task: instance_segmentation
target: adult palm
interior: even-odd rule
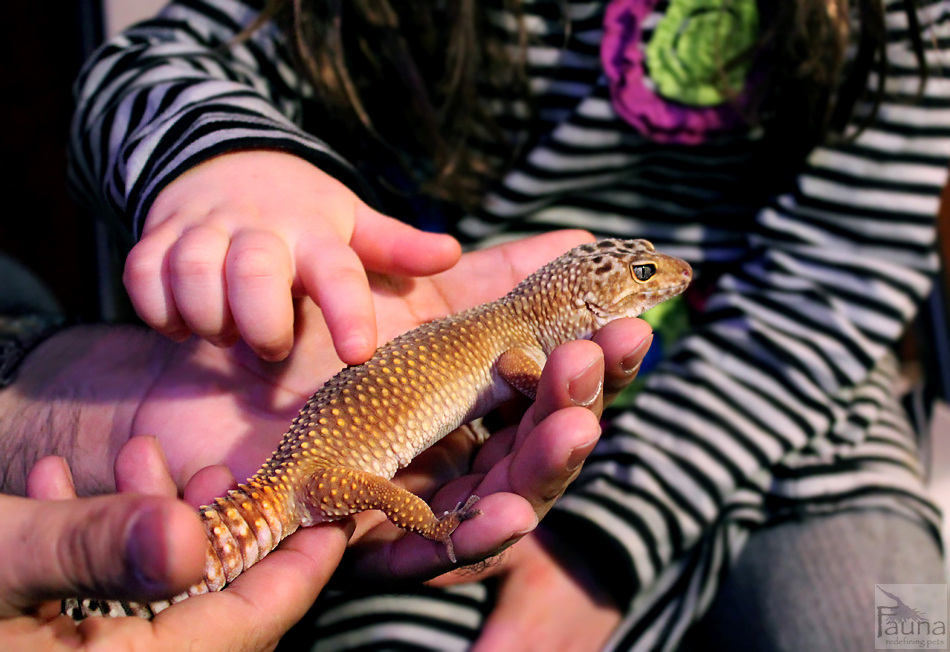
[[[241,477],[252,473],[276,444],[291,417],[306,397],[341,366],[314,305],[301,305],[293,356],[278,365],[260,362],[244,348],[217,349],[201,341],[178,346],[142,328],[108,326],[74,329],[51,339],[29,357],[14,388],[0,395],[0,413],[13,415],[2,442],[11,453],[4,485],[7,491],[26,492],[25,470],[43,455],[60,454],[70,461],[80,493],[135,490],[167,496],[183,490],[195,500],[220,491],[233,477],[206,465],[225,464]],[[629,382],[650,330],[639,320],[623,320],[607,326],[592,342],[570,342],[551,354],[534,405],[493,436],[474,456],[472,439],[457,431],[415,460],[401,479],[411,489],[430,497],[437,509],[474,493],[481,496],[482,515],[463,524],[455,535],[457,556],[464,561],[479,560],[527,534],[573,479],[599,436],[598,418],[605,397]],[[351,529],[333,527],[301,532],[223,592],[174,605],[149,624],[133,619],[88,622],[75,632],[59,622],[28,615],[0,622],[0,639],[20,641],[22,649],[52,649],[70,639],[64,647],[167,649],[185,640],[204,649],[270,649],[285,629],[301,615],[334,568]],[[466,256],[456,268],[434,278],[408,280],[373,279],[380,338],[389,338],[421,323],[497,297],[536,268],[583,238],[580,233],[561,233]],[[64,525],[68,550],[76,551],[77,528],[94,537],[98,554],[81,555],[99,569],[63,566],[61,575],[39,572],[32,581],[21,573],[4,584],[20,605],[93,586],[130,597],[129,566],[114,543],[126,529],[121,520],[105,534],[82,514],[106,508],[87,503],[66,506],[55,513],[82,522]],[[368,513],[356,525],[363,540],[351,556],[351,577],[400,578],[434,576],[450,567],[442,547],[417,536],[403,536],[381,518]],[[73,488],[62,466],[48,460],[30,477],[32,497],[69,499]],[[34,520],[49,520],[55,505],[16,503],[7,507]],[[165,518],[153,522],[170,542],[168,531],[197,534],[195,522],[171,523]],[[166,560],[179,580],[190,572],[176,555]],[[154,435],[165,450],[167,470],[153,441],[139,435]],[[120,516],[129,505],[110,503]],[[273,594],[274,580],[286,590]],[[239,620],[219,619],[225,613]]]
[[[300,405],[331,375],[342,368],[317,307],[304,300],[297,308],[296,344],[290,357],[279,363],[263,362],[241,345],[223,351],[198,340],[175,350],[134,416],[131,432],[157,436],[167,454],[171,474],[183,489],[201,468],[224,463],[240,480],[250,476],[274,449]],[[419,458],[398,480],[431,502],[436,512],[450,509],[470,495],[480,495],[482,516],[461,526],[455,537],[460,560],[477,561],[531,530],[578,471],[578,463],[565,473],[569,456],[587,456],[599,433],[597,419],[602,403],[578,408],[567,393],[567,380],[586,372],[597,402],[605,371],[602,359],[593,370],[589,361],[602,355],[592,343],[574,343],[552,357],[551,384],[546,397],[518,427],[518,421],[500,432],[477,457],[473,457],[474,438],[462,429]],[[501,296],[532,271],[590,236],[577,232],[562,232],[469,254],[451,271],[427,278],[399,279],[376,277],[371,279],[381,342],[419,325]],[[443,546],[415,536],[402,537],[379,512],[360,516],[356,537],[372,540],[355,566],[375,578],[429,576],[450,567]],[[630,321],[606,337],[617,361],[649,333],[644,323]],[[221,481],[201,482],[201,474],[191,484],[185,498],[203,499],[222,490]],[[607,381],[625,383],[633,377],[619,374]]]
[[[303,300],[298,307],[294,353],[281,363],[262,362],[241,344],[224,350],[197,339],[177,345],[145,329],[105,327],[65,334],[41,348],[32,366],[48,364],[59,370],[45,374],[26,374],[19,391],[34,394],[37,404],[54,395],[69,395],[81,413],[61,420],[69,425],[50,435],[52,445],[44,449],[31,434],[36,456],[23,462],[26,469],[42,454],[62,454],[72,467],[79,495],[113,490],[113,461],[130,436],[156,436],[165,454],[172,479],[189,502],[203,502],[223,490],[232,477],[205,468],[223,464],[240,480],[252,475],[276,446],[291,419],[309,395],[342,366],[316,306]],[[641,321],[625,320],[597,338],[606,354],[606,388],[604,357],[594,343],[575,342],[555,352],[545,372],[545,390],[518,427],[520,414],[475,457],[472,439],[460,430],[419,458],[400,479],[412,490],[430,500],[435,510],[449,509],[472,494],[481,496],[482,516],[462,524],[454,539],[460,560],[479,560],[530,530],[576,474],[579,462],[596,442],[603,387],[608,393],[633,378],[621,371],[620,359],[638,346],[650,331]],[[589,236],[580,232],[560,232],[465,255],[454,269],[429,278],[397,279],[376,277],[372,280],[380,340],[386,340],[420,324],[501,296],[529,273]],[[415,536],[401,537],[375,511],[358,519],[357,538],[372,530],[373,545],[357,565],[377,578],[430,576],[450,567],[443,547]],[[144,463],[137,473],[118,474],[148,487],[149,478],[166,472]],[[135,458],[126,456],[121,463],[135,466]]]

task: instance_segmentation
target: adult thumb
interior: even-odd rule
[[[120,494],[93,498],[47,501],[0,495],[0,520],[4,525],[0,535],[0,547],[4,552],[4,560],[0,564],[0,618],[24,614],[44,600],[75,596],[150,601],[169,597],[185,590],[202,576],[207,538],[195,510],[175,499],[136,494]]]

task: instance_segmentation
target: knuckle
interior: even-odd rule
[[[220,274],[221,266],[221,255],[215,245],[200,238],[188,238],[180,241],[173,249],[170,264],[175,274],[184,277],[204,277]]]
[[[214,261],[208,256],[203,255],[198,252],[189,252],[173,258],[172,265],[173,270],[176,276],[187,278],[201,278],[213,275],[220,270],[220,265],[216,265]]]
[[[269,279],[280,275],[282,267],[278,255],[269,247],[262,245],[245,245],[231,252],[229,265],[236,277],[243,280]]]
[[[160,263],[144,249],[137,245],[130,252],[126,260],[123,272],[123,280],[126,286],[137,285],[154,279],[160,272]]]
[[[54,556],[50,561],[54,566],[54,575],[63,578],[74,587],[83,591],[101,591],[108,582],[96,573],[93,567],[98,558],[96,553],[101,551],[95,550],[87,531],[83,530],[80,524],[74,522],[69,524],[63,533],[54,543]]]
[[[321,283],[334,288],[347,288],[346,294],[350,295],[354,292],[360,292],[363,288],[368,286],[367,276],[365,270],[358,264],[352,264],[339,262],[325,267],[321,275]],[[350,296],[351,299],[355,299],[355,296]]]

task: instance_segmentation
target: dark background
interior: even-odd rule
[[[94,3],[82,2],[44,2],[0,1],[0,212],[0,249],[30,267],[46,282],[69,313],[87,319],[95,319],[99,314],[94,243],[91,220],[69,195],[66,185],[66,148],[72,105],[71,85],[77,74],[83,57],[83,49],[96,35],[80,28],[80,20]]]

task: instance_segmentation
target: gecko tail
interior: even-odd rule
[[[150,619],[171,605],[193,596],[220,590],[251,566],[275,549],[281,540],[296,530],[298,523],[285,497],[270,486],[252,480],[246,485],[241,485],[199,510],[207,536],[204,577],[186,591],[167,600],[148,602],[86,598],[71,598],[61,601],[61,612],[77,621],[90,617],[123,617],[132,616]]]
[[[198,593],[195,586],[187,591],[170,599],[145,603],[120,600],[114,600],[83,598],[71,598],[63,599],[61,603],[61,613],[78,622],[90,617],[105,617],[109,618],[124,617],[138,617],[148,619],[152,619],[159,613],[173,604]]]

